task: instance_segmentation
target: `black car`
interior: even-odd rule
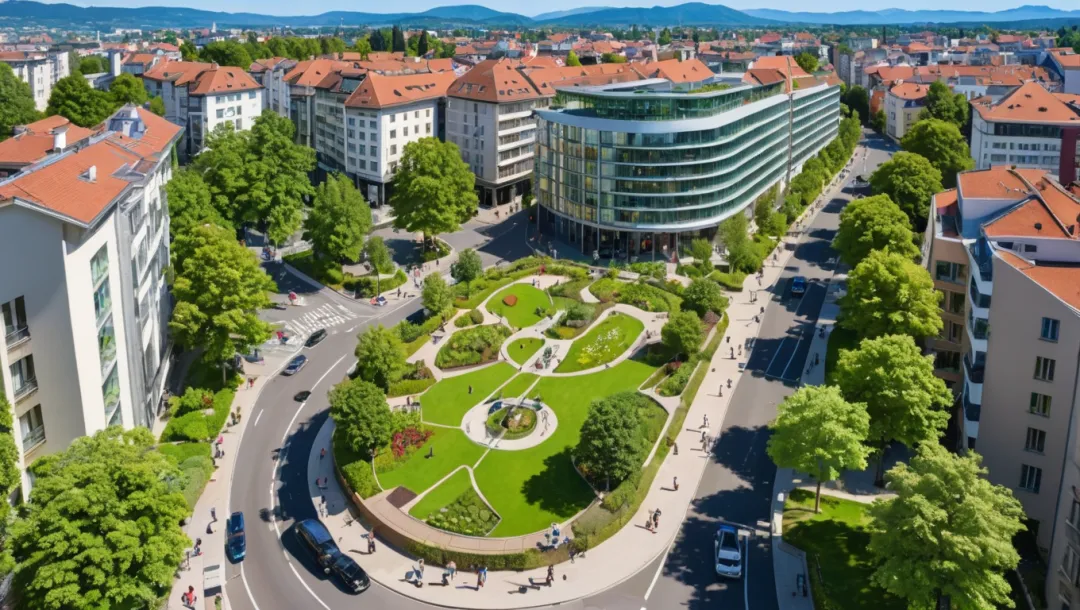
[[[305,342],[305,346],[310,348],[315,346],[325,339],[327,335],[326,329],[318,329],[311,334]]]
[[[305,366],[307,361],[307,357],[303,355],[298,355],[292,359],[283,371],[283,375],[289,376],[293,375],[300,371]]]
[[[232,561],[237,562],[243,560],[246,555],[246,541],[244,517],[242,512],[235,512],[230,515],[226,525],[226,549],[228,556]]]
[[[311,396],[312,392],[306,390],[297,393],[294,397],[294,400],[301,403],[306,401]]]
[[[370,579],[364,570],[350,557],[342,553],[334,541],[332,536],[326,528],[320,521],[313,519],[308,519],[298,523],[295,528],[299,539],[313,554],[319,567],[325,574],[336,576],[347,589],[357,593],[370,587]]]

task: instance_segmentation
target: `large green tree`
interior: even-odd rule
[[[670,348],[676,355],[682,354],[686,359],[696,353],[704,338],[704,333],[701,321],[695,311],[687,310],[671,314],[668,320],[661,329],[661,337],[664,345]]]
[[[869,179],[873,193],[887,195],[906,215],[912,227],[920,233],[928,223],[929,206],[932,197],[943,190],[942,173],[927,159],[919,154],[908,152],[898,152],[888,161],[880,165]]]
[[[19,452],[13,436],[13,419],[12,410],[4,395],[0,392],[0,497],[9,498],[21,482],[18,466]],[[1,502],[0,507],[0,577],[9,574],[14,568],[14,562],[9,541],[9,533],[11,505],[7,502]]]
[[[719,225],[717,238],[726,250],[726,259],[731,271],[741,271],[747,273],[755,272],[762,262],[757,257],[751,245],[748,233],[749,229],[749,223],[746,215],[740,212],[728,218]]]
[[[923,156],[941,173],[943,185],[947,188],[955,187],[957,179],[956,173],[974,168],[974,164],[967,142],[957,127],[952,123],[936,119],[925,119],[917,122],[907,131],[901,141],[903,150]]]
[[[869,96],[867,90],[858,84],[849,89],[844,96],[844,101],[853,112],[857,113],[860,122],[865,124],[870,119],[869,104]]]
[[[373,49],[372,50],[371,39],[367,36],[358,38],[354,46],[354,51],[358,53],[362,61],[367,61],[369,56]]]
[[[993,610],[1014,605],[1010,598],[1011,588],[1004,575],[1017,567],[1019,556],[1012,542],[1015,535],[1025,529],[1023,508],[1008,488],[989,483],[979,455],[973,452],[960,455],[953,454],[937,443],[924,443],[909,464],[901,464],[890,470],[887,477],[889,489],[897,494],[895,499],[877,501],[869,508],[871,537],[868,548],[876,566],[871,582],[900,598],[911,608],[943,608],[943,600],[958,610]]]
[[[429,50],[429,46],[430,48],[428,37],[427,30],[423,30],[419,38],[417,45],[417,55],[421,57],[425,56]]]
[[[274,243],[281,243],[301,227],[304,199],[316,194],[308,176],[315,167],[315,154],[312,148],[294,143],[295,128],[293,122],[270,109],[265,109],[255,120],[250,133],[244,164],[246,188],[237,199],[245,221],[266,223],[266,236]]]
[[[817,57],[807,52],[803,52],[795,56],[795,61],[799,67],[800,67],[806,72],[811,74],[817,71],[819,62]]]
[[[406,368],[406,357],[404,347],[398,333],[393,329],[388,329],[379,324],[366,330],[358,336],[358,342],[355,352],[358,362],[359,378],[372,383],[385,390],[389,390],[390,384],[400,379]]]
[[[582,65],[580,60],[575,51],[570,50],[567,56],[566,62],[566,66],[571,67],[578,67]]]
[[[847,293],[841,298],[839,324],[843,327],[854,331],[861,336],[871,338],[889,334],[905,334],[919,339],[939,334],[942,327],[938,306],[941,296],[934,288],[933,281],[926,269],[900,254],[882,251],[872,251],[850,273],[847,284]]]
[[[364,246],[364,252],[367,260],[378,273],[385,274],[393,272],[394,268],[392,257],[388,247],[385,245],[385,241],[379,236],[370,236]]]
[[[153,606],[172,583],[184,550],[190,543],[179,525],[190,512],[181,493],[183,475],[164,455],[154,450],[155,439],[148,429],[138,427],[127,431],[114,426],[89,437],[78,438],[64,451],[42,457],[30,467],[36,478],[29,503],[20,508],[19,517],[11,526],[11,541],[17,565],[15,585],[21,607],[39,610],[100,610],[106,608],[140,608]]]
[[[887,250],[913,260],[919,256],[919,251],[914,242],[913,234],[910,228],[907,216],[885,193],[851,201],[840,214],[840,224],[832,245],[844,263],[853,267],[860,262],[873,250]]]
[[[0,62],[0,141],[6,139],[12,135],[14,126],[27,124],[35,121],[41,116],[36,107],[32,90],[28,84],[16,76],[8,64]]]
[[[305,237],[310,240],[316,253],[334,260],[358,261],[364,244],[364,238],[371,229],[372,223],[370,207],[349,178],[342,174],[335,173],[328,175],[326,181],[319,185],[314,199],[314,203],[304,223],[306,231]]]
[[[232,228],[230,223],[224,219],[213,205],[210,189],[196,170],[186,169],[174,172],[172,179],[166,184],[167,202],[170,220],[170,236],[174,239],[179,235],[187,232],[198,226],[208,223]]]
[[[113,101],[109,94],[103,91],[96,90],[91,87],[81,73],[75,72],[70,75],[61,79],[53,86],[46,111],[48,115],[62,115],[76,125],[89,128],[101,123],[111,114],[114,109]]]
[[[139,107],[148,100],[148,96],[142,80],[129,73],[122,73],[113,80],[109,87],[109,92],[112,97],[115,106],[119,107],[125,104],[133,104]]]
[[[362,379],[344,380],[334,387],[329,394],[330,414],[343,438],[352,450],[362,455],[374,456],[378,449],[390,441],[392,430],[391,419],[392,415],[383,390],[374,384]]]
[[[237,132],[229,121],[217,126],[208,134],[203,151],[193,159],[191,167],[200,174],[210,189],[213,205],[224,218],[237,225],[242,223],[243,219],[238,201],[241,194],[247,190],[248,184],[245,172],[245,158],[247,154],[250,131]]]
[[[394,175],[395,189],[389,202],[395,214],[394,223],[395,228],[424,234],[426,244],[428,236],[433,238],[439,234],[459,230],[460,224],[471,218],[477,210],[478,198],[474,190],[475,176],[461,158],[456,145],[430,137],[425,137],[406,145],[398,168]]]
[[[684,291],[682,308],[695,312],[701,319],[710,311],[721,316],[728,304],[727,298],[723,295],[722,290],[716,282],[706,278],[698,278],[692,280]]]
[[[960,93],[954,93],[944,81],[937,80],[930,84],[927,94],[926,107],[920,114],[920,119],[937,119],[951,123],[960,129],[964,128],[967,122],[969,114],[969,103],[967,97]]]
[[[865,403],[870,416],[870,429],[867,438],[879,455],[876,481],[882,482],[884,450],[890,442],[898,441],[909,447],[936,442],[947,426],[952,396],[942,380],[934,375],[933,356],[925,356],[910,336],[886,335],[873,339],[863,339],[856,350],[842,350],[832,378],[848,401]]]
[[[271,326],[259,318],[258,310],[271,305],[267,293],[277,288],[253,253],[237,241],[231,230],[215,225],[200,225],[179,236],[174,243],[174,266],[176,274],[172,293],[177,300],[169,327],[178,343],[189,349],[200,348],[204,350],[203,356],[208,362],[220,363],[232,358],[235,353],[245,353],[271,336]]]
[[[99,74],[109,71],[108,59],[104,57],[96,55],[91,55],[86,57],[80,58],[77,64],[72,64],[71,69],[76,70],[84,74]]]
[[[640,431],[640,420],[633,392],[623,392],[593,402],[589,407],[587,416],[580,432],[580,440],[574,451],[575,464],[595,480],[606,480],[608,489],[612,488],[639,468],[645,451],[645,443]]]
[[[475,250],[468,248],[460,252],[457,259],[451,266],[451,276],[458,282],[465,283],[467,296],[471,294],[471,282],[481,276],[483,272],[482,262],[479,255]]]
[[[866,467],[869,450],[865,445],[870,423],[866,405],[861,402],[848,402],[835,386],[804,386],[783,400],[778,407],[777,417],[770,425],[772,434],[767,444],[767,452],[778,466],[810,474],[816,480],[815,513],[820,511],[821,483],[837,479],[844,470],[861,470]]]
[[[252,63],[252,58],[249,52],[241,43],[232,40],[211,42],[202,49],[199,54],[203,61],[216,63],[220,66],[227,66],[238,67],[244,70],[249,69]]]
[[[432,273],[425,277],[422,295],[422,300],[425,308],[431,312],[436,313],[441,313],[450,309],[453,304],[453,291],[440,273]]]

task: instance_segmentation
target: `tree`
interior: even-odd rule
[[[671,314],[668,320],[661,329],[661,337],[664,345],[670,348],[676,355],[681,354],[688,358],[696,353],[701,344],[704,337],[704,333],[700,319],[694,311],[687,310]]]
[[[71,69],[78,71],[83,74],[96,74],[108,72],[109,68],[106,58],[96,55],[89,56],[80,58],[77,63],[70,63]]]
[[[389,390],[390,384],[400,379],[406,368],[406,355],[399,334],[393,329],[387,329],[380,324],[369,328],[358,336],[358,342],[355,352],[358,362],[359,378],[374,384],[385,390]]]
[[[359,260],[365,237],[372,227],[371,209],[351,180],[343,174],[333,173],[317,189],[313,205],[304,223],[305,237],[310,240],[317,255],[327,257],[336,261],[344,259],[351,261]]]
[[[392,432],[392,415],[383,390],[373,383],[359,379],[342,381],[329,392],[330,414],[343,438],[352,450],[364,456],[374,456],[380,447],[384,446],[390,441]]]
[[[429,43],[427,31],[423,30],[420,35],[419,40],[417,44],[417,55],[421,57],[426,56],[429,50]]]
[[[76,440],[63,452],[43,456],[30,467],[36,478],[29,503],[21,507],[19,518],[11,525],[11,541],[17,565],[15,584],[22,607],[49,610],[152,607],[171,584],[178,565],[184,557],[183,549],[191,543],[179,525],[190,513],[182,494],[183,474],[163,454],[153,449],[155,439],[148,429],[138,427],[124,432],[118,425]]]
[[[886,118],[884,110],[879,110],[873,114],[871,121],[871,126],[873,130],[880,134],[884,134],[886,127]]]
[[[114,105],[118,107],[127,104],[133,104],[139,106],[143,105],[147,101],[148,96],[142,80],[128,73],[122,73],[113,80],[109,87],[109,92],[113,99]]]
[[[375,52],[383,52],[388,50],[389,44],[385,39],[382,31],[377,29],[372,32],[369,38],[369,41],[371,46],[371,50]]]
[[[708,240],[701,238],[691,240],[690,249],[691,256],[695,259],[695,263],[705,269],[712,269],[711,257],[714,249]]]
[[[482,262],[478,254],[472,248],[461,251],[456,262],[451,265],[451,276],[458,282],[465,283],[467,298],[471,293],[470,282],[481,276],[483,272],[483,267]]]
[[[190,41],[185,41],[180,45],[180,49],[183,61],[197,61],[200,59],[198,48]]]
[[[101,123],[111,114],[114,109],[112,99],[108,93],[93,89],[88,83],[81,73],[76,72],[68,76],[60,79],[52,89],[46,112],[49,116],[58,115],[64,116],[76,125],[89,128]]]
[[[872,250],[851,272],[848,279],[847,293],[840,299],[840,325],[864,337],[872,338],[888,334],[906,334],[918,339],[933,336],[940,332],[943,325],[937,308],[942,295],[934,289],[933,281],[926,269],[899,254]]]
[[[746,215],[740,212],[730,217],[718,226],[718,238],[726,250],[726,259],[731,271],[740,271],[749,273],[757,270],[761,263],[752,249],[748,235],[749,225]]]
[[[848,401],[865,403],[870,416],[870,427],[867,438],[879,455],[876,479],[880,485],[883,475],[884,452],[889,443],[897,440],[909,447],[936,442],[944,430],[949,418],[948,406],[952,403],[952,396],[942,380],[934,375],[933,356],[923,356],[912,337],[901,335],[887,335],[872,339],[863,339],[855,350],[842,350],[832,378]]]
[[[697,278],[692,280],[683,293],[683,308],[694,312],[703,318],[710,311],[718,315],[722,314],[728,305],[728,301],[719,285],[712,280],[705,278]]]
[[[411,232],[423,232],[425,246],[429,237],[434,237],[441,233],[458,231],[461,223],[469,219],[475,214],[478,204],[478,198],[474,190],[475,176],[461,158],[457,148],[453,143],[440,141],[433,137],[426,137],[409,143],[405,146],[400,165],[394,175],[395,189],[389,201],[395,215],[393,227]]]
[[[193,160],[191,166],[200,173],[210,190],[214,206],[224,218],[236,225],[241,225],[244,221],[239,204],[240,195],[248,189],[245,162],[250,132],[237,132],[229,121],[217,126],[208,134],[204,148]]]
[[[390,252],[382,238],[377,236],[371,236],[364,245],[364,249],[367,259],[378,273],[385,274],[393,272],[394,268],[392,258]]]
[[[888,161],[882,164],[869,178],[871,188],[874,193],[887,195],[907,216],[912,226],[921,233],[928,221],[929,204],[933,195],[943,190],[942,173],[924,157],[918,154],[909,152],[898,152]]]
[[[846,401],[836,386],[804,386],[783,400],[778,407],[777,417],[769,426],[773,433],[767,443],[767,452],[778,467],[792,469],[812,475],[816,481],[815,512],[820,512],[821,483],[834,480],[845,470],[861,470],[866,468],[869,451],[864,444],[869,430],[870,420],[865,403]]]
[[[574,50],[571,49],[568,54],[566,61],[566,65],[570,67],[577,67],[582,65],[579,58]]]
[[[189,349],[202,348],[206,362],[220,363],[230,359],[237,353],[245,353],[270,337],[271,326],[259,318],[257,310],[270,306],[267,292],[276,289],[275,284],[262,268],[254,254],[235,239],[234,233],[228,229],[213,225],[200,225],[179,236],[174,243],[174,266],[176,273],[173,290],[176,303],[169,327],[178,343]]]
[[[627,57],[623,55],[618,54],[611,52],[602,53],[601,58],[602,63],[617,64],[627,63]]]
[[[870,119],[869,104],[869,95],[866,89],[858,84],[850,88],[844,96],[844,103],[853,111],[857,113],[861,123],[864,123]]]
[[[0,141],[6,139],[12,135],[14,126],[32,123],[40,118],[40,114],[37,110],[33,96],[33,92],[28,84],[16,76],[10,65],[0,62]]]
[[[818,70],[818,58],[807,52],[803,52],[794,57],[796,64],[807,73],[812,74]]]
[[[221,216],[217,209],[212,204],[212,199],[209,188],[198,173],[190,169],[174,172],[172,179],[166,184],[167,202],[170,220],[170,235],[174,240],[180,234],[189,232],[195,227],[209,223],[232,229],[231,224]]]
[[[953,124],[960,129],[964,128],[968,120],[969,110],[969,103],[966,97],[960,93],[954,93],[944,81],[937,80],[931,83],[927,93],[926,108],[920,113],[919,118],[924,119],[932,118],[948,122]]]
[[[231,40],[211,42],[201,50],[200,57],[203,61],[216,63],[220,66],[229,66],[241,68],[245,70],[249,69],[252,63],[252,58],[247,49],[241,43]]]
[[[772,223],[778,191],[778,186],[773,186],[755,200],[753,211],[754,219],[759,231],[768,229]]]
[[[13,491],[22,483],[18,466],[19,452],[13,437],[13,417],[11,407],[4,396],[0,393],[0,494],[6,498],[11,496]],[[8,575],[14,568],[14,560],[12,556],[8,531],[10,524],[10,517],[11,505],[7,502],[2,502],[0,506],[0,575]]]
[[[640,430],[640,420],[633,392],[622,392],[593,402],[589,407],[588,414],[580,432],[580,440],[574,451],[575,464],[591,477],[606,480],[608,489],[627,478],[630,474],[639,469],[645,446]]]
[[[840,214],[840,224],[832,245],[844,263],[853,267],[860,262],[873,250],[887,250],[913,260],[919,258],[919,251],[914,242],[914,237],[905,214],[887,195],[883,194],[851,201]]]
[[[962,455],[954,455],[937,443],[925,443],[909,464],[900,464],[888,472],[888,486],[898,496],[891,500],[878,500],[868,509],[871,517],[869,550],[876,560],[871,582],[905,601],[910,608],[941,608],[946,598],[952,608],[967,610],[989,610],[1011,606],[1010,587],[1004,575],[1015,569],[1020,559],[1011,539],[1024,528],[1022,506],[1008,488],[989,483],[979,455],[970,451]]]
[[[436,313],[440,313],[445,312],[452,307],[454,295],[451,288],[446,282],[440,273],[434,273],[429,275],[425,278],[422,296],[424,307],[431,312]]]
[[[672,40],[672,36],[670,31],[666,26],[660,33],[657,41],[660,46],[666,46],[671,44]]]
[[[394,25],[392,29],[392,51],[403,53],[406,51],[406,42],[402,31],[398,25]]]
[[[359,54],[362,61],[367,61],[370,53],[373,51],[371,41],[369,36],[358,38],[354,47],[355,52]]]
[[[166,112],[166,108],[162,97],[158,96],[154,96],[149,99],[149,110],[156,115],[164,117]]]
[[[921,155],[942,174],[942,182],[946,189],[956,186],[956,173],[974,168],[974,162],[971,157],[968,145],[960,131],[954,124],[936,119],[925,119],[917,122],[907,131],[901,141],[901,145],[904,150]]]
[[[245,221],[266,223],[266,236],[274,243],[281,243],[301,227],[304,199],[316,194],[308,176],[315,168],[315,154],[312,148],[294,143],[295,128],[293,122],[270,109],[264,109],[254,122],[248,138],[243,168],[246,187],[237,198],[241,216]]]

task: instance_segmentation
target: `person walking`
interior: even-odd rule
[[[182,602],[184,606],[190,609],[194,609],[197,597],[194,592],[194,586],[189,586],[187,591],[182,594]]]
[[[659,523],[659,519],[661,515],[661,511],[658,507],[653,514],[653,522],[654,530],[658,529]]]
[[[549,587],[553,584],[555,578],[554,575],[554,565],[549,565],[547,569],[546,582]]]
[[[320,454],[320,460],[324,459],[326,457],[327,453],[327,451],[325,447],[321,449]]]
[[[210,512],[211,518],[213,522],[217,522],[216,509],[215,507],[211,507]]]
[[[425,566],[425,562],[423,558],[420,558],[416,567],[415,572],[418,584],[422,586],[423,582],[423,578]]]
[[[647,516],[645,528],[649,531],[653,533],[655,533],[653,529],[653,525],[651,513],[650,512]]]
[[[451,561],[447,564],[447,568],[449,573],[450,580],[454,580],[456,573],[457,569],[456,562]]]
[[[479,591],[483,586],[483,575],[482,571],[478,570],[477,573],[477,580],[476,591]]]
[[[679,487],[678,478],[679,477],[675,476],[673,478],[673,487],[674,491],[678,491]]]

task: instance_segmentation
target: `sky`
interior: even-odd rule
[[[390,4],[368,0],[322,0],[317,2],[297,4],[294,0],[99,0],[93,2],[83,0],[41,0],[47,2],[65,2],[82,6],[88,5],[127,7],[156,6],[176,6],[207,10],[233,12],[250,12],[275,15],[309,15],[338,10],[376,13],[397,12],[420,12],[434,7],[455,4],[480,4],[496,10],[532,16],[542,12],[572,9],[583,6],[642,7],[677,5],[692,0],[613,0],[609,2],[593,0],[547,0],[541,3],[524,3],[519,1],[499,0],[478,1],[398,0]],[[804,0],[732,0],[720,3],[735,9],[767,8],[794,11],[833,12],[853,10],[879,10],[892,6],[909,10],[965,10],[996,11],[1017,7],[1024,4],[1038,4],[1071,11],[1080,7],[1075,0],[981,0],[977,3],[970,0],[916,0],[875,6],[863,0],[833,0],[827,4],[809,4]]]

